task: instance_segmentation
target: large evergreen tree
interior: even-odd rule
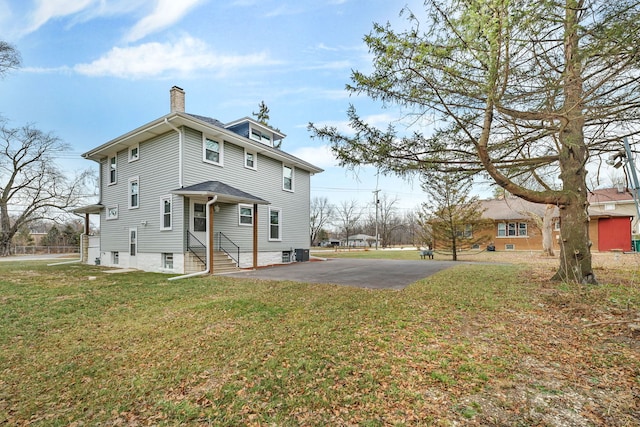
[[[507,191],[528,201],[559,206],[561,222],[561,251],[559,269],[553,278],[594,284],[588,228],[586,165],[595,157],[618,148],[619,138],[640,133],[640,90],[640,2],[636,0],[553,0],[536,2],[525,0],[426,0],[426,15],[419,16],[405,9],[410,29],[396,31],[389,25],[376,25],[365,41],[373,56],[373,70],[370,75],[355,71],[348,89],[355,94],[363,94],[387,104],[401,106],[417,124],[429,124],[411,135],[399,134],[392,125],[384,131],[371,127],[351,107],[348,114],[356,135],[343,135],[335,128],[309,126],[314,136],[328,139],[343,165],[373,164],[388,172],[405,173],[420,169],[450,171],[465,170],[485,173]],[[552,181],[558,178],[562,182],[558,188]]]

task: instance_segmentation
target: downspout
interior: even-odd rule
[[[213,242],[211,241],[210,230],[210,215],[211,207],[217,200],[218,196],[214,195],[212,199],[206,203],[206,228],[205,228],[207,237],[206,242],[206,266],[205,270],[198,272],[188,274],[179,276],[171,277],[168,280],[172,281],[173,280],[183,279],[208,274],[211,270],[210,259],[210,255],[212,250]]]
[[[164,122],[175,131],[179,134],[179,155],[178,157],[179,161],[179,188],[183,188],[183,133],[179,129],[169,122],[165,117]]]

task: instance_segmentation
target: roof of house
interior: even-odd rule
[[[482,215],[483,219],[504,220],[525,220],[530,218],[530,214],[532,213],[538,216],[543,216],[546,208],[545,204],[532,203],[517,197],[510,196],[500,199],[481,200],[480,203],[485,210]],[[554,217],[559,215],[557,206],[554,211]]]
[[[588,193],[588,199],[590,204],[596,204],[612,202],[623,201],[633,201],[633,195],[629,189],[625,187],[626,188],[611,188],[599,189],[593,190]]]
[[[348,239],[351,240],[375,240],[375,236],[372,236],[364,234],[358,234],[354,235],[348,236]]]
[[[263,199],[218,181],[207,181],[171,191],[172,194],[187,195],[218,196],[218,201],[222,202],[237,203],[264,204],[269,204],[269,202]]]
[[[543,218],[547,204],[532,203],[516,197],[511,196],[501,199],[497,199],[481,200],[480,203],[485,210],[482,215],[482,219],[490,219],[495,221],[520,220],[530,220],[532,214]],[[601,210],[593,207],[589,207],[588,212],[590,217],[631,217],[628,213]],[[556,205],[553,214],[554,218],[559,217],[559,211]]]

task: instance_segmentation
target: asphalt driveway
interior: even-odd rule
[[[382,260],[346,259],[341,258],[319,261],[299,262],[285,265],[281,265],[259,268],[255,270],[245,271],[229,274],[234,277],[242,277],[269,280],[280,280],[313,283],[335,284],[376,289],[402,289],[416,281],[459,263],[447,261],[422,260],[418,261],[402,260]]]

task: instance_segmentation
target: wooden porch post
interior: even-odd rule
[[[253,224],[253,267],[254,269],[258,267],[258,205],[254,203],[253,208],[254,217]]]
[[[89,218],[89,213],[85,213],[85,222],[84,233],[87,235],[89,235],[90,231]]]

